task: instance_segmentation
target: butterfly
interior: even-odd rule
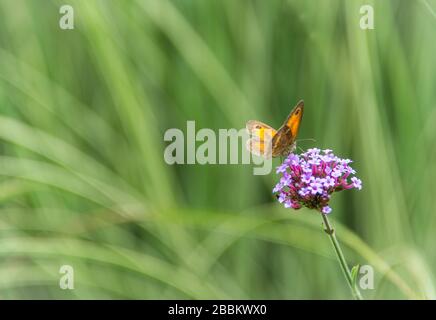
[[[293,152],[296,147],[296,139],[303,114],[304,108],[304,101],[300,100],[291,112],[284,123],[278,131],[269,126],[259,121],[253,120],[247,121],[246,128],[251,138],[247,140],[246,146],[249,151],[254,154],[266,158],[285,156],[290,153]]]

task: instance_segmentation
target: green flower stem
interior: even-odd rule
[[[340,264],[343,272],[352,292],[355,299],[360,300],[364,300],[357,286],[353,284],[352,276],[339,243],[335,234],[335,230],[331,226],[326,214],[321,213],[325,227],[325,231],[329,236],[334,248]]]

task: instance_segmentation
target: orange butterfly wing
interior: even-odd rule
[[[295,142],[298,132],[302,118],[304,109],[304,103],[302,99],[294,108],[289,115],[282,127],[278,131],[274,137],[272,143],[272,156],[275,157],[285,155],[292,151],[295,147]]]
[[[285,123],[287,127],[289,127],[291,131],[291,134],[294,140],[297,136],[300,125],[302,119],[304,108],[304,102],[302,99],[293,110],[288,117],[288,118]]]
[[[271,127],[259,121],[251,120],[246,123],[246,128],[251,137],[251,138],[247,140],[246,146],[249,151],[257,156],[261,156],[267,158],[271,158],[272,142],[272,138],[276,135],[277,131]]]

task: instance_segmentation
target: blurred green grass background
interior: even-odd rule
[[[217,1],[209,0],[67,1],[74,9],[75,30],[59,29],[59,8],[65,1],[4,0],[0,2],[0,299],[53,299],[124,298],[141,299],[198,298],[315,299],[352,298],[317,214],[305,209],[295,212],[281,208],[270,195],[277,175],[253,176],[251,165],[196,165],[168,166],[163,160],[163,133],[169,128],[186,128],[186,120],[195,120],[198,128],[243,128],[247,119],[258,119],[278,127],[297,100],[305,99],[306,110],[298,138],[317,140],[300,142],[299,147],[332,148],[339,156],[353,158],[364,190],[340,193],[334,198],[332,219],[350,265],[360,263],[375,267],[375,289],[362,291],[367,299],[435,299],[436,223],[435,213],[436,55],[436,1],[432,0],[325,0]],[[375,30],[361,30],[359,7],[372,3],[375,15]],[[59,289],[60,265],[74,266],[75,290]]]

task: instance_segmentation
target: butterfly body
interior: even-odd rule
[[[266,158],[282,156],[285,156],[294,150],[296,146],[296,139],[303,114],[304,108],[304,102],[301,100],[294,108],[289,115],[284,123],[278,131],[269,126],[259,121],[253,120],[248,121],[246,127],[251,137],[247,142],[247,149],[255,155],[262,156]]]

